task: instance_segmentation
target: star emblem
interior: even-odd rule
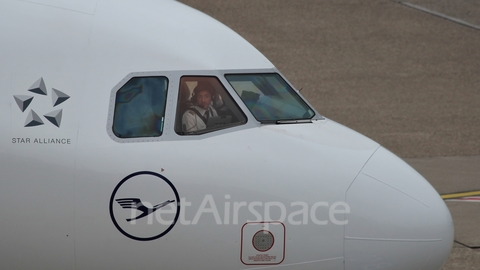
[[[48,96],[48,91],[44,79],[40,78],[28,88],[27,92],[28,91],[36,95],[15,95],[14,96],[14,100],[23,114],[32,103],[36,96]],[[31,109],[28,114],[25,122],[23,127],[32,127],[44,125],[44,122],[37,112],[35,110]],[[57,127],[60,127],[62,119],[63,110],[59,109],[54,111],[52,111],[42,115],[49,122]],[[52,108],[57,106],[63,103],[71,97],[58,89],[52,88]]]

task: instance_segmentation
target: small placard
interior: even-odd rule
[[[275,221],[269,222],[253,222],[244,224],[242,228],[241,260],[246,265],[274,265],[282,263],[285,257],[285,227],[283,223]]]

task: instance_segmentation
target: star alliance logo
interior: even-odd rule
[[[32,95],[13,95],[14,99],[22,113],[26,111],[36,96]],[[25,122],[24,127],[33,127],[37,126],[44,125],[44,123],[38,113],[32,109],[31,109],[28,114]],[[43,78],[39,78],[27,91],[40,96],[47,96],[47,89]],[[62,109],[59,109],[48,112],[43,115],[44,118],[57,127],[60,127],[62,119]],[[61,104],[70,98],[68,95],[52,87],[52,108],[57,106]]]

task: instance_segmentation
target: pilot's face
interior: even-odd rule
[[[211,94],[206,90],[201,90],[195,95],[196,99],[197,105],[198,106],[204,109],[208,109],[209,105],[210,106],[212,99]]]

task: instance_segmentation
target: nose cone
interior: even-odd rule
[[[358,269],[398,269],[439,270],[449,256],[453,242],[453,224],[450,213],[440,196],[426,180],[407,164],[384,148],[379,148],[365,166],[347,191],[347,202],[350,207],[350,212],[345,230],[345,269],[349,270]]]

